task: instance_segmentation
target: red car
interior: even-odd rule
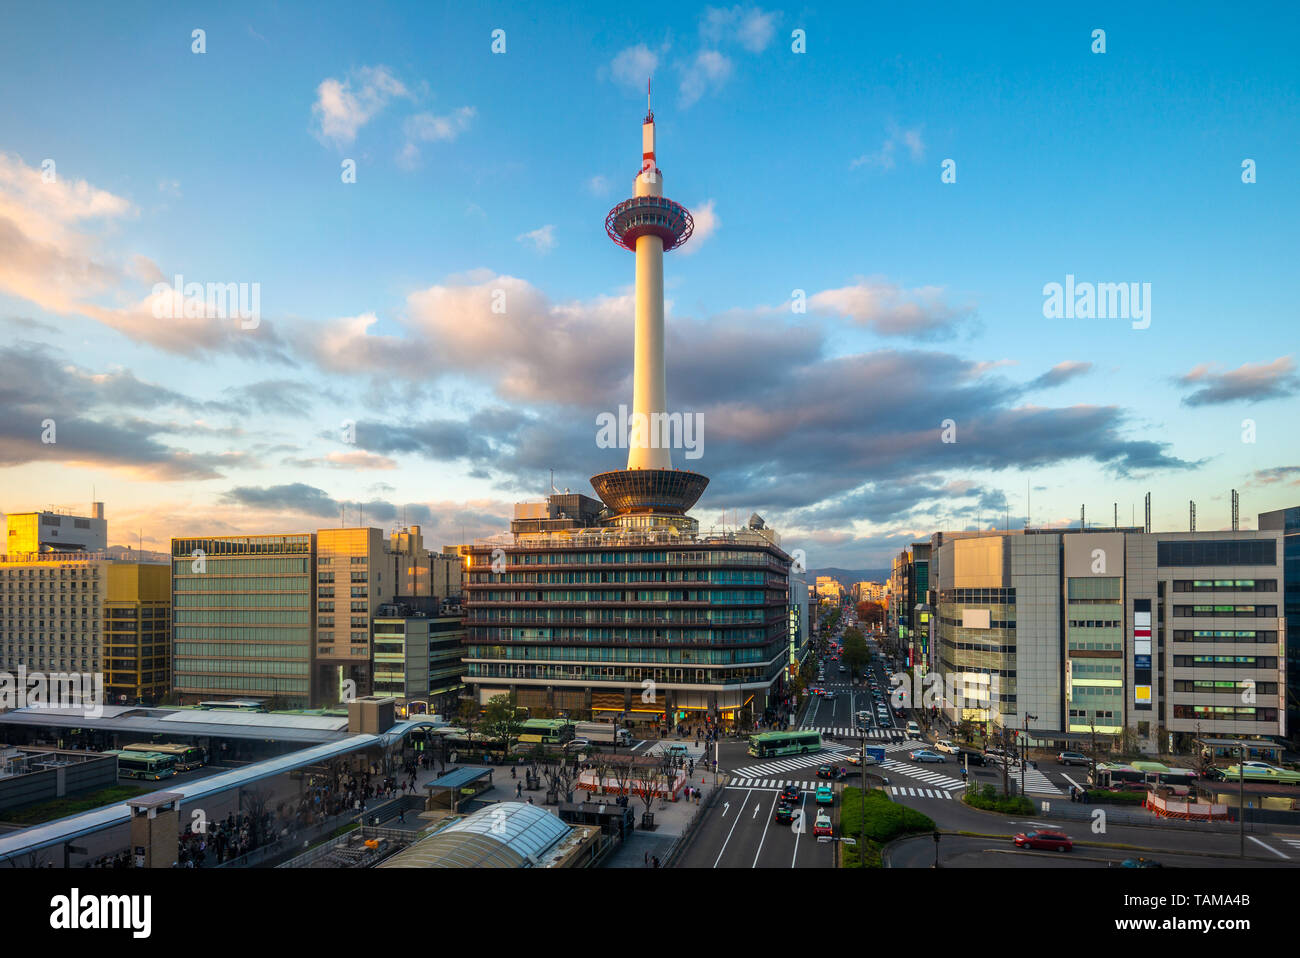
[[[1063,833],[1055,831],[1039,830],[1034,832],[1024,833],[1017,833],[1014,837],[1014,844],[1019,847],[1059,851],[1064,852],[1071,850],[1073,845],[1072,840]]]

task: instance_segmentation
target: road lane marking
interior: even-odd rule
[[[794,851],[792,857],[791,868],[794,869],[799,848],[799,838],[802,833],[807,830],[806,823],[806,818],[804,810],[804,805],[807,796],[805,795],[801,798],[799,811],[800,819],[803,824],[803,828],[794,834]]]
[[[766,836],[768,830],[774,817],[774,811],[778,796],[774,795],[772,802],[772,807],[769,811],[763,832],[761,836],[751,868],[756,867]]]
[[[733,824],[724,843],[714,864],[714,868],[718,868],[718,863],[724,853],[731,836],[739,820],[740,816],[738,812],[737,819],[733,821]],[[745,799],[741,804],[741,808],[743,808],[748,799],[750,793],[746,794]]]
[[[1081,786],[1076,782],[1067,774],[1062,772],[1061,774],[1063,778],[1073,786],[1077,788],[1081,788]]]
[[[1282,858],[1289,860],[1289,856],[1274,848],[1253,836],[1245,836],[1252,841]]]

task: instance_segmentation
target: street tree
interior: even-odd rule
[[[501,694],[490,699],[483,716],[483,725],[487,733],[501,742],[503,753],[509,754],[511,746],[518,737],[524,725],[518,714],[518,709],[514,694]]]
[[[863,634],[857,627],[851,627],[844,632],[843,651],[843,662],[853,675],[865,668],[870,659],[870,653]]]

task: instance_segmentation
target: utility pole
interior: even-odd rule
[[[1022,742],[1021,793],[1023,797],[1026,793],[1027,776],[1028,766],[1028,727],[1031,720],[1035,721],[1039,718],[1026,712],[1023,723]]]
[[[1241,857],[1245,858],[1245,814],[1244,791],[1244,765],[1246,750],[1245,743],[1238,743],[1239,760],[1238,765],[1239,789],[1239,853]]]

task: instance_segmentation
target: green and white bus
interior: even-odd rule
[[[123,751],[141,753],[154,753],[174,756],[176,760],[176,771],[181,772],[188,771],[202,767],[207,763],[207,750],[200,746],[186,745],[170,743],[137,743],[124,746]]]
[[[523,722],[518,737],[518,742],[528,744],[563,745],[574,738],[574,723],[564,719],[529,719]]]
[[[149,780],[160,780],[174,775],[176,771],[176,756],[158,753],[120,750],[103,753],[117,756],[119,777]]]
[[[794,754],[804,754],[821,750],[822,745],[820,733],[814,730],[798,730],[800,731],[769,732],[752,735],[749,740],[748,753],[753,756],[762,757],[769,757]]]

